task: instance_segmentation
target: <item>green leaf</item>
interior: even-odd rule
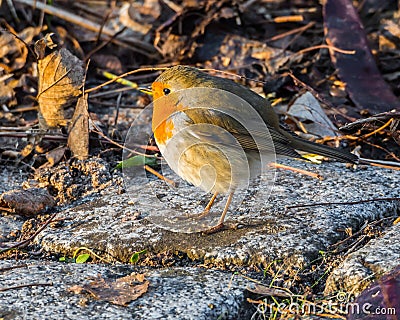
[[[156,165],[157,161],[158,160],[154,157],[146,157],[141,155],[137,155],[130,158],[124,160],[117,164],[118,165],[114,168],[117,169],[128,168],[136,166],[150,165],[148,166]]]
[[[59,258],[59,262],[68,263],[74,263],[76,262],[75,258],[61,257]]]
[[[141,254],[145,254],[147,251],[145,248],[144,250],[137,252],[136,252],[132,255],[130,259],[130,263],[135,264],[137,263]]]
[[[81,254],[77,256],[76,261],[76,263],[84,263],[90,258],[90,254],[86,253],[85,254]]]

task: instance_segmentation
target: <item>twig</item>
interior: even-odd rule
[[[311,92],[319,101],[328,106],[331,110],[337,114],[341,115],[341,116],[350,121],[354,121],[354,118],[352,118],[347,115],[343,112],[341,112],[330,102],[326,99],[322,97],[319,93],[310,86],[296,77],[293,73],[290,72],[282,74],[282,77],[288,76],[291,77],[295,85],[300,86]]]
[[[126,27],[125,27],[120,30],[121,31],[116,32],[113,36],[106,41],[99,45],[95,48],[85,55],[84,59],[85,61],[87,60],[93,55],[111,42],[118,36],[123,33],[126,29]],[[100,39],[102,28],[100,31],[99,29],[99,34],[98,36]],[[102,27],[103,28],[103,24]]]
[[[391,118],[390,120],[389,118],[389,122],[388,120],[384,125],[377,129],[371,132],[360,137],[361,138],[366,138],[371,136],[381,131],[391,124],[393,122],[393,118]]]
[[[400,197],[391,197],[387,198],[378,198],[362,200],[355,201],[339,202],[321,202],[317,203],[303,204],[291,206],[287,206],[286,209],[300,208],[309,207],[319,206],[340,205],[352,205],[364,203],[382,201],[400,201]]]
[[[121,87],[113,89],[112,89],[91,94],[89,98],[89,99],[91,102],[93,98],[104,97],[113,97],[120,93],[121,92],[129,91],[137,89],[138,88],[128,87],[127,87],[123,86],[125,87]],[[132,105],[126,105],[127,107],[132,108]],[[112,103],[114,105],[115,105],[113,101]]]
[[[39,233],[43,231],[56,216],[59,213],[57,212],[56,212],[46,221],[44,225],[37,230],[34,234],[27,239],[16,244],[8,248],[2,249],[0,250],[0,254],[16,248],[22,248],[29,244]]]
[[[299,32],[301,33],[310,28],[316,24],[317,23],[313,21],[302,27],[290,30],[281,34],[279,34],[268,39],[266,39],[266,42],[272,42],[283,38],[288,36]]]
[[[395,164],[395,166],[388,164],[381,163],[375,162],[377,163],[371,162],[366,163],[369,165],[378,167],[387,169],[396,170],[400,170],[400,163],[393,162],[387,161],[386,162]],[[386,161],[381,161],[384,162]]]
[[[319,45],[303,49],[291,55],[292,56],[300,55],[301,54],[318,49],[328,49],[334,51],[336,51],[340,53],[347,54],[351,55],[356,53],[356,51],[354,50],[346,50],[342,49],[329,45],[328,45],[323,44]]]
[[[15,0],[15,1],[38,9],[48,14],[50,14],[64,20],[68,21],[81,27],[97,33],[101,32],[103,34],[109,37],[113,37],[115,33],[114,30],[109,29],[91,21],[69,12],[51,5],[47,5],[39,1],[33,0]],[[147,56],[152,56],[158,52],[155,47],[147,43],[131,37],[129,39],[130,44],[131,42],[135,46],[129,46],[132,50],[143,54]],[[128,45],[127,42],[123,44]]]
[[[0,127],[0,131],[25,131],[33,129],[33,126],[26,126],[22,127],[23,126],[19,127]]]
[[[154,158],[154,155],[150,155],[142,153],[132,149],[128,148],[117,142],[106,136],[97,126],[94,122],[93,120],[92,123],[92,124],[95,129],[96,130],[92,130],[92,132],[95,132],[108,142],[121,148],[129,151],[133,153],[134,154],[140,155],[146,157]]]
[[[19,289],[28,287],[41,286],[53,286],[53,283],[51,282],[49,283],[36,283],[26,284],[14,286],[4,288],[0,288],[0,292],[2,292],[10,290]]]
[[[364,140],[365,143],[374,147],[378,149],[380,149],[387,153],[389,155],[397,161],[400,162],[400,158],[396,156],[393,152],[391,152],[385,148],[379,145],[374,144],[366,140]]]
[[[120,106],[122,97],[122,93],[119,93],[117,99],[115,109],[116,110],[115,113],[114,123],[114,127],[116,127],[118,123],[118,119],[120,110]]]
[[[8,137],[21,138],[25,138],[29,136],[34,135],[34,132],[30,133],[22,132],[0,132],[0,137]],[[63,135],[44,135],[43,134],[42,139],[46,140],[55,141],[60,141],[67,140],[68,137]],[[99,141],[103,143],[110,143],[110,139],[103,139],[94,137],[90,137],[91,140],[95,140]],[[116,144],[113,141],[112,144]],[[39,134],[40,133],[35,133],[37,134]],[[119,146],[121,147],[122,146],[118,145]]]
[[[366,227],[370,226],[375,225],[385,220],[387,220],[393,218],[393,216],[389,217],[386,217],[379,220],[373,221],[370,223],[366,222],[359,230],[346,238],[340,241],[330,245],[330,247],[337,247],[342,244],[356,237],[362,233],[366,228]]]
[[[296,22],[300,22],[304,21],[304,19],[303,15],[292,15],[288,16],[281,16],[273,18],[272,22],[273,21],[275,23],[281,23]]]
[[[274,163],[269,164],[271,167],[278,168],[291,171],[316,178],[320,180],[323,180],[323,177],[320,175],[316,173],[311,172],[304,170],[280,164],[274,162]]]
[[[3,272],[19,268],[24,268],[29,266],[26,264],[19,264],[21,265],[16,265],[8,267],[0,268],[0,272]]]
[[[172,180],[167,178],[159,173],[149,166],[147,165],[144,166],[145,170],[146,170],[151,173],[158,177],[160,179],[165,181],[174,187],[176,187],[176,183]]]
[[[362,125],[366,123],[382,120],[386,120],[388,118],[400,118],[400,112],[388,112],[384,113],[381,113],[368,118],[362,119],[357,120],[353,122],[340,127],[340,130],[348,130],[353,128],[353,127]]]
[[[31,111],[37,111],[38,109],[38,107],[36,106],[20,106],[22,107],[17,107],[9,111],[11,113],[19,113]]]

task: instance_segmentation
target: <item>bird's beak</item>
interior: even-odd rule
[[[153,95],[152,90],[149,88],[139,87],[138,90],[143,93],[147,94],[151,96]]]

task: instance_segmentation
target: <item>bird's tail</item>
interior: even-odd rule
[[[295,138],[290,142],[290,146],[297,150],[306,152],[313,153],[324,156],[343,162],[352,163],[356,164],[359,163],[359,157],[349,152],[342,150],[319,144],[309,141],[297,137],[293,137]]]
[[[389,161],[383,160],[376,160],[363,158],[359,158],[359,163],[362,164],[376,165],[376,166],[392,168],[394,167],[396,168],[400,168],[400,162]]]
[[[400,168],[400,162],[389,161],[381,160],[375,160],[371,159],[361,158],[356,155],[346,151],[330,147],[305,140],[301,138],[296,137],[290,144],[294,149],[311,153],[313,153],[328,157],[342,162],[346,162],[356,164],[364,164],[373,165],[381,167],[394,168]]]

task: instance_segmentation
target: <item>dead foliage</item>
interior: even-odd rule
[[[47,189],[37,188],[31,188],[26,190],[13,190],[3,193],[0,197],[0,210],[4,210],[9,212],[18,214],[26,216],[34,216],[41,212],[54,206],[56,203],[53,197],[48,193]]]
[[[321,5],[305,0],[290,5],[280,1],[199,1],[185,0],[180,2],[148,0],[138,3],[123,2],[112,4],[106,1],[93,4],[76,1],[68,8],[31,1],[15,0],[13,8],[9,2],[2,2],[0,48],[0,99],[3,109],[0,113],[0,140],[4,141],[0,151],[0,160],[10,163],[25,163],[30,167],[51,166],[64,157],[69,158],[68,152],[54,158],[50,151],[55,148],[64,148],[67,141],[73,156],[83,159],[109,147],[110,140],[116,142],[115,148],[121,145],[132,118],[137,114],[135,107],[141,108],[150,101],[141,93],[114,83],[91,93],[76,106],[77,100],[84,90],[106,81],[103,77],[105,71],[117,74],[145,66],[163,67],[178,64],[189,64],[233,72],[243,77],[241,81],[269,98],[282,118],[292,129],[306,138],[353,149],[360,145],[363,157],[395,160],[399,158],[398,145],[399,127],[397,118],[390,111],[399,107],[397,96],[399,92],[398,81],[400,65],[396,59],[400,45],[399,16],[396,2],[369,1],[357,3],[346,0],[325,2]],[[135,84],[147,86],[158,72],[136,73],[127,78]],[[386,119],[381,117],[359,126],[349,124],[388,111]],[[347,136],[351,135],[354,139],[347,139],[336,129],[345,125]],[[31,14],[30,22],[19,17],[27,13]],[[46,145],[44,154],[36,147],[42,144]],[[88,64],[87,76],[84,80],[86,64]],[[14,141],[21,141],[16,148]]]
[[[147,292],[150,282],[145,279],[145,275],[132,273],[131,275],[119,278],[114,281],[102,278],[101,276],[87,284],[81,285],[74,285],[67,290],[76,294],[87,293],[91,294],[96,300],[107,301],[117,305],[125,306],[130,302],[136,300],[141,296]]]

